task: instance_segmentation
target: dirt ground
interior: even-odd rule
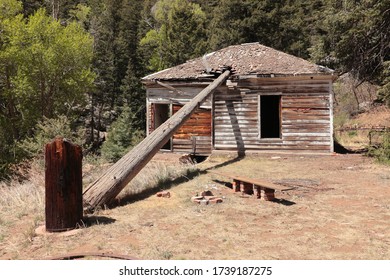
[[[85,254],[90,252],[123,255],[139,259],[293,259],[301,260],[314,259],[390,259],[390,167],[377,164],[372,159],[357,154],[317,156],[307,155],[250,155],[242,159],[233,156],[215,155],[196,166],[200,169],[180,178],[173,178],[166,190],[172,194],[170,198],[157,197],[155,192],[141,198],[133,198],[118,206],[99,211],[89,216],[84,227],[74,231],[62,233],[37,233],[42,223],[34,223],[29,215],[23,216],[10,226],[10,233],[3,236],[0,246],[0,259],[44,259],[66,254]],[[235,193],[229,187],[229,179],[205,172],[209,168],[216,168],[220,171],[266,180],[286,186],[289,190],[276,192],[277,202],[268,202]],[[221,204],[199,205],[191,202],[191,197],[207,189],[224,200]],[[154,160],[177,165],[177,158],[159,154]]]

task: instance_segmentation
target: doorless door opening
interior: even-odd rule
[[[170,104],[155,104],[154,107],[155,112],[154,113],[154,125],[155,125],[154,129],[156,129],[161,125],[167,120],[169,119],[171,115]],[[161,148],[167,150],[171,150],[171,140],[169,140],[164,144],[165,145]]]

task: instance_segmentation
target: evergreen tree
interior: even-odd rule
[[[39,8],[43,8],[46,7],[45,0],[22,0],[23,8],[23,14],[27,17],[35,13]]]
[[[149,70],[156,71],[182,63],[191,58],[203,55],[207,47],[205,38],[206,36],[205,24],[206,16],[198,4],[192,3],[186,0],[176,0],[172,1],[164,0],[159,0],[152,10],[154,19],[156,23],[155,27],[149,31],[141,41],[141,46],[149,51],[150,55],[149,62]]]
[[[144,136],[143,132],[137,129],[139,120],[130,108],[129,106],[125,106],[120,116],[113,122],[108,131],[107,138],[102,147],[102,155],[107,161],[115,162],[121,158],[128,151],[142,140]]]
[[[212,50],[216,50],[231,45],[252,42],[259,42],[265,45],[277,47],[271,42],[277,38],[276,31],[278,30],[279,20],[279,15],[277,11],[279,5],[279,1],[264,0],[264,1],[257,0],[257,1],[246,0],[242,1],[238,0],[221,0],[219,5],[212,11],[214,16],[211,21],[208,30],[208,35],[209,45]]]
[[[144,70],[140,56],[139,49],[139,34],[141,17],[142,1],[138,0],[124,0],[121,8],[119,12],[120,16],[119,31],[117,40],[116,40],[118,52],[118,81],[120,81],[120,89],[122,101],[119,105],[127,104],[131,110],[140,121],[133,129],[145,129],[145,92],[140,81],[141,78],[144,74]]]
[[[90,135],[89,143],[94,144],[100,142],[99,133],[95,133],[96,130],[100,131],[105,130],[105,125],[106,121],[112,119],[110,112],[113,110],[113,101],[115,92],[114,88],[115,82],[114,71],[114,45],[113,47],[114,36],[112,11],[110,8],[109,1],[90,0],[89,4],[91,9],[90,24],[90,32],[94,39],[94,47],[92,64],[94,73],[97,75],[94,84],[94,88],[89,93],[90,112],[89,137]]]
[[[380,92],[383,98],[387,99],[390,94],[389,90],[388,67],[390,59],[390,0],[367,0],[363,1],[349,0],[342,1],[328,0],[320,23],[321,27],[321,32],[316,38],[311,49],[311,55],[314,61],[337,69],[341,73],[349,72],[358,80],[362,82],[368,81],[381,86]]]

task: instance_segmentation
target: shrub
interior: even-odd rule
[[[383,163],[390,164],[390,132],[388,132],[383,135],[383,139],[381,144],[374,146],[369,147],[368,152],[367,152],[369,156],[375,157],[378,161]]]
[[[19,147],[27,158],[43,157],[44,153],[44,145],[52,141],[57,136],[66,138],[73,143],[82,146],[84,142],[85,136],[85,131],[82,129],[77,129],[73,128],[70,120],[65,116],[60,116],[57,118],[52,119],[46,118],[37,124],[35,131],[33,136],[26,139],[19,144]]]
[[[121,114],[116,121],[113,122],[107,134],[107,140],[103,143],[101,152],[103,157],[110,162],[114,162],[121,158],[125,154],[133,147],[137,144],[144,138],[144,134],[141,130],[137,129],[138,125],[138,121],[136,118],[136,113],[131,111],[130,107],[125,107]]]

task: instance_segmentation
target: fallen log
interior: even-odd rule
[[[83,194],[84,206],[87,210],[91,210],[100,206],[110,203],[123,189],[142,169],[174,134],[177,129],[182,125],[210,94],[214,92],[222,83],[226,81],[230,74],[230,70],[226,70],[214,81],[199,93],[194,98],[148,136],[123,157],[113,165],[99,178],[89,186],[85,190]]]

